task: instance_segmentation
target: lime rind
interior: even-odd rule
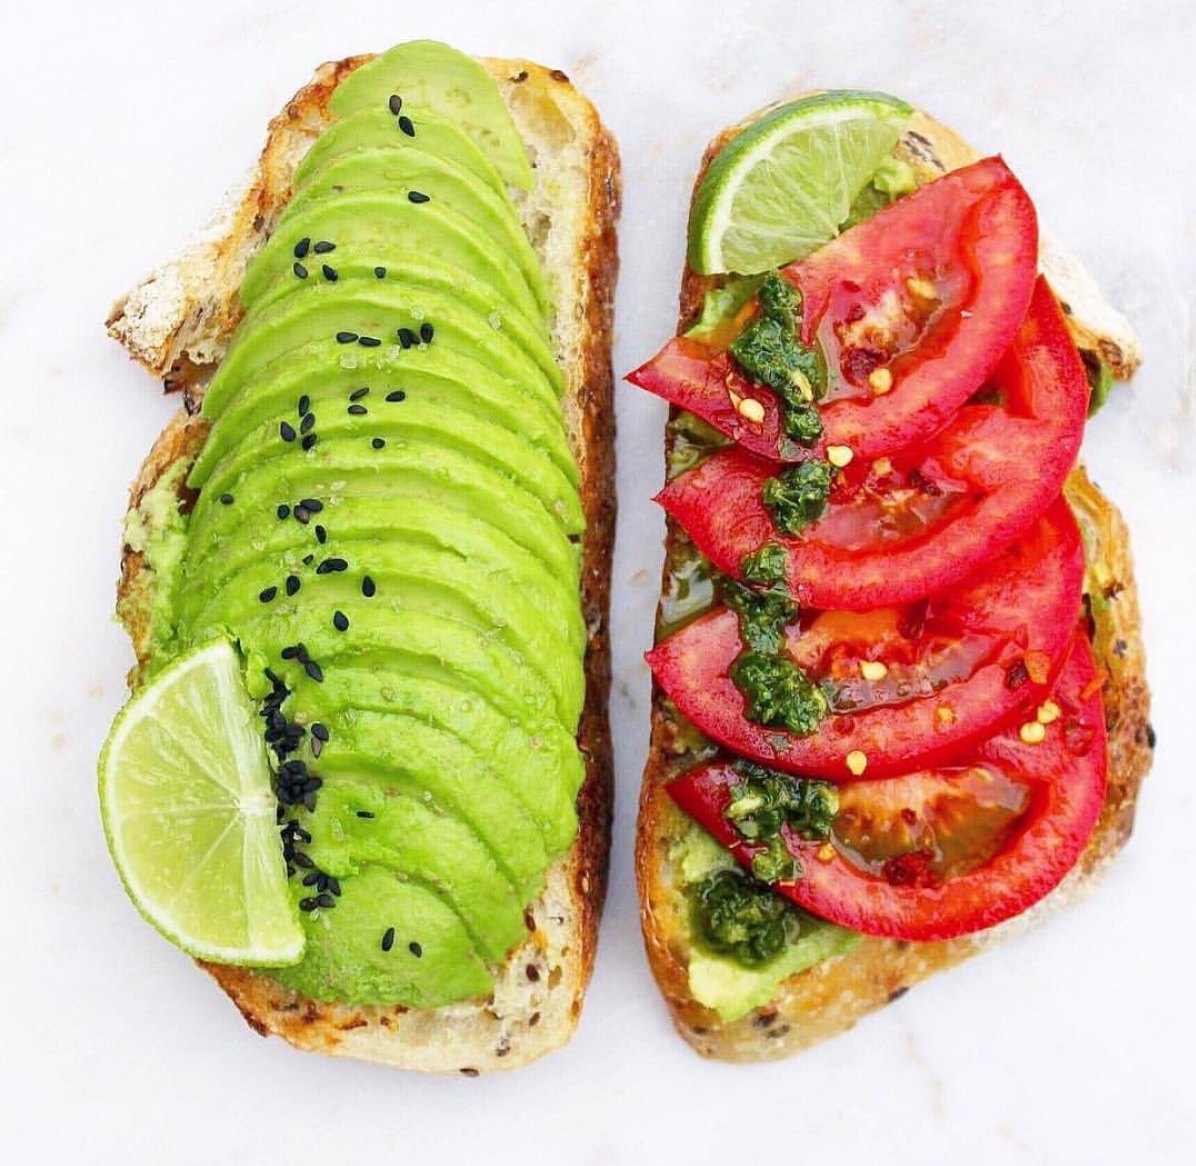
[[[301,960],[306,940],[287,882],[269,765],[254,706],[242,682],[240,659],[231,644],[222,640],[202,646],[168,666],[128,702],[115,721],[98,763],[101,812],[108,847],[127,893],[143,917],[166,938],[193,957],[225,964],[283,967]]]
[[[854,200],[880,164],[890,154],[913,111],[910,106],[886,94],[862,91],[832,91],[801,99],[776,108],[738,135],[715,157],[701,183],[690,220],[689,263],[700,274],[726,273],[756,274],[804,257],[836,236]]]

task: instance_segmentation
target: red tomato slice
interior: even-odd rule
[[[669,483],[656,499],[719,570],[738,578],[743,557],[774,540],[788,550],[790,587],[798,602],[816,607],[861,610],[909,601],[961,581],[1032,524],[1058,494],[1079,450],[1088,400],[1088,382],[1061,312],[1045,281],[1039,280],[1028,315],[990,384],[1003,403],[965,405],[944,430],[921,446],[869,463],[855,459],[836,482],[825,515],[796,537],[780,536],[760,496],[764,482],[776,472],[775,466],[737,448],[720,451]]]
[[[816,682],[828,682],[835,691],[834,712],[813,735],[802,737],[746,719],[744,697],[728,674],[743,648],[737,616],[725,607],[706,614],[657,645],[645,656],[658,683],[682,714],[704,734],[739,755],[787,772],[851,781],[848,754],[863,753],[869,778],[884,777],[950,758],[996,731],[1045,696],[1069,643],[1081,604],[1085,556],[1079,531],[1067,503],[1060,498],[1030,532],[1009,547],[967,583],[914,605],[868,613],[827,612],[801,621],[788,632],[787,653]],[[877,681],[863,679],[861,661],[884,663],[885,675]]]
[[[1037,221],[1029,196],[1000,158],[990,158],[946,175],[849,230],[805,260],[782,270],[803,294],[803,341],[821,343],[831,381],[821,410],[825,434],[815,453],[830,445],[845,445],[861,458],[873,458],[922,440],[939,430],[984,382],[1013,338],[1030,302],[1037,262]],[[784,437],[774,392],[747,379],[725,352],[679,337],[626,379],[695,414],[749,450],[774,460],[802,460],[812,454]],[[763,421],[744,419],[737,402],[750,397],[764,406]],[[873,384],[868,377],[879,368],[887,379]]]
[[[989,740],[970,755],[947,766],[880,781],[845,785],[829,843],[811,842],[787,831],[786,844],[802,865],[802,877],[775,889],[816,915],[865,934],[917,941],[944,940],[991,927],[1028,909],[1055,888],[1079,858],[1098,821],[1106,790],[1107,746],[1103,709],[1092,652],[1087,640],[1078,634],[1050,703],[1042,705],[1043,740],[1031,744],[1015,728]],[[715,762],[687,772],[666,787],[678,806],[749,866],[757,847],[743,843],[723,814],[739,775],[728,762]]]

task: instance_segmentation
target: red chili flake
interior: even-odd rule
[[[934,887],[940,885],[942,880],[930,867],[933,855],[931,851],[922,849],[886,861],[881,871],[886,881],[895,886],[924,887]]]
[[[1019,658],[1012,663],[1006,670],[1005,683],[1009,689],[1016,690],[1029,681],[1029,673],[1023,659]]]

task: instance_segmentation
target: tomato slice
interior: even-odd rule
[[[1028,315],[990,383],[991,392],[1000,402],[965,405],[943,431],[922,445],[867,464],[855,458],[835,483],[825,515],[796,537],[780,536],[760,496],[764,484],[776,471],[774,465],[737,448],[720,451],[669,483],[656,499],[719,570],[738,578],[743,558],[773,540],[788,551],[790,586],[797,601],[816,607],[861,610],[914,600],[963,579],[1034,523],[1059,492],[1080,448],[1088,397],[1087,379],[1060,310],[1046,282],[1039,280]]]
[[[874,458],[926,438],[939,430],[985,381],[1012,340],[1030,302],[1037,262],[1037,220],[1030,197],[1000,158],[989,158],[942,177],[846,232],[808,258],[782,270],[803,295],[803,342],[818,342],[827,359],[829,386],[821,411],[825,434],[814,454],[831,445],[848,446],[858,458]],[[783,434],[776,394],[746,377],[726,353],[684,337],[671,341],[651,360],[626,379],[698,416],[748,450],[774,460],[799,461],[812,455]],[[741,408],[742,400],[758,401],[762,410]]]
[[[801,861],[802,877],[775,885],[776,890],[812,913],[865,934],[919,941],[944,940],[988,928],[1025,911],[1055,888],[1077,861],[1094,830],[1104,802],[1107,771],[1106,731],[1095,663],[1087,639],[1078,634],[1051,699],[1029,723],[1041,726],[1042,740],[1029,744],[1019,727],[1000,734],[953,764],[879,782],[861,782],[843,787],[829,843],[810,842],[786,830],[786,846]],[[677,805],[748,866],[759,847],[744,843],[724,816],[731,788],[742,779],[729,762],[719,761],[688,771],[666,787]]]
[[[743,647],[737,615],[724,607],[704,615],[657,645],[645,656],[659,685],[681,713],[701,732],[737,754],[790,773],[820,775],[839,782],[853,779],[847,756],[863,753],[868,777],[879,778],[949,758],[985,738],[1044,697],[1065,654],[1080,609],[1085,557],[1079,530],[1067,503],[1060,498],[1033,528],[965,584],[913,605],[867,613],[827,612],[804,618],[787,631],[786,652],[814,681],[831,685],[833,711],[816,733],[804,737],[747,720],[744,697],[729,675]],[[864,680],[877,663],[885,665],[880,679]]]

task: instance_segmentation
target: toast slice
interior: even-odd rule
[[[527,147],[536,178],[533,190],[517,194],[517,208],[544,268],[555,303],[554,345],[568,385],[563,402],[569,436],[582,477],[581,494],[586,516],[580,598],[589,635],[585,664],[586,698],[577,736],[587,771],[579,799],[580,833],[572,849],[548,870],[546,889],[525,913],[528,935],[497,976],[493,997],[429,1010],[318,1003],[286,990],[262,974],[235,967],[204,965],[259,1034],[278,1034],[297,1047],[414,1069],[470,1075],[522,1065],[567,1042],[577,1023],[592,967],[607,874],[612,790],[612,757],[607,715],[610,668],[608,629],[610,567],[614,532],[614,432],[610,354],[620,177],[616,145],[594,109],[561,72],[523,61],[486,60]],[[206,423],[197,415],[204,385],[220,361],[241,314],[238,295],[246,263],[267,239],[289,197],[294,168],[329,120],[328,102],[341,79],[371,58],[361,56],[323,65],[270,124],[267,141],[249,185],[178,258],[162,266],[114,306],[107,322],[109,333],[170,390],[182,391],[182,407],[156,442],[131,490],[129,531],[142,531],[156,520],[143,500],[164,475],[195,458],[206,437]],[[126,536],[116,605],[138,657],[129,681],[135,685],[149,652],[149,599],[156,580],[138,537]]]
[[[1139,786],[1150,764],[1153,734],[1149,724],[1149,697],[1127,529],[1118,511],[1078,467],[1067,481],[1066,494],[1084,533],[1088,562],[1086,599],[1097,660],[1110,676],[1104,691],[1109,737],[1109,781],[1106,802],[1096,830],[1081,860],[1060,886],[1032,910],[991,930],[948,941],[924,943],[865,937],[854,948],[782,981],[773,999],[729,1024],[693,998],[687,980],[692,935],[675,859],[675,844],[688,821],[664,790],[686,748],[679,727],[657,688],[653,695],[650,750],[642,783],[637,832],[636,858],[642,929],[651,968],[681,1036],[701,1055],[731,1061],[776,1060],[851,1028],[861,1017],[900,997],[914,984],[961,961],[1079,896],[1130,836]],[[1040,246],[1040,265],[1060,300],[1081,353],[1102,358],[1118,378],[1130,377],[1140,362],[1139,345],[1127,321],[1105,302],[1085,270],[1047,235]],[[897,147],[922,182],[976,160],[981,156],[951,131],[923,113],[917,113]],[[679,332],[693,322],[713,281],[686,268],[681,283]],[[718,151],[758,114],[717,137],[707,149],[693,191]],[[671,519],[667,524],[665,576],[684,535]],[[670,425],[666,446],[678,439]]]

